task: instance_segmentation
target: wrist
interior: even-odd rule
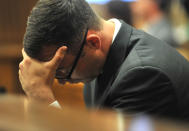
[[[30,91],[31,92],[26,92],[27,95],[29,99],[44,102],[42,103],[50,104],[54,102],[55,100],[53,93],[50,88],[38,88],[38,89]]]

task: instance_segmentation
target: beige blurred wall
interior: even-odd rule
[[[18,80],[18,64],[21,59],[21,55],[22,41],[25,30],[26,25],[27,17],[29,14],[32,7],[33,7],[37,0],[0,0],[0,86],[6,87],[6,88],[9,93],[18,93],[22,92]]]

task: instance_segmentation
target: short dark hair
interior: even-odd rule
[[[25,35],[24,36],[24,40],[23,42],[25,51],[30,57],[34,58],[38,58],[43,47],[50,45],[56,45],[64,43],[67,43],[69,48],[68,50],[72,53],[76,53],[78,50],[82,41],[84,33],[88,27],[89,29],[99,30],[101,26],[100,25],[100,21],[99,17],[95,14],[89,5],[85,0],[39,0],[35,6],[32,10],[30,15],[28,18],[27,26]]]

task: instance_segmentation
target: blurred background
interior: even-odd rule
[[[94,10],[102,17],[106,19],[116,18],[121,19],[138,29],[141,29],[162,40],[177,50],[185,57],[189,60],[189,18],[188,20],[189,12],[189,4],[188,0],[88,0]],[[22,45],[22,41],[26,26],[27,18],[32,8],[38,0],[0,0],[0,94],[24,94],[18,79],[18,65],[22,58],[21,53]],[[65,86],[60,85],[55,81],[53,88],[56,97],[60,103],[65,104],[69,104],[81,106],[84,106],[82,94],[83,85],[82,83],[76,84],[71,84],[67,83]]]

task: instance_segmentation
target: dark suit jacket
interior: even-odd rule
[[[173,118],[184,119],[189,120],[189,65],[188,61],[181,56],[177,51],[165,43],[149,35],[144,32],[138,30],[122,22],[122,26],[115,40],[110,49],[104,68],[103,73],[99,75],[96,79],[89,83],[86,83],[84,90],[84,96],[87,106],[92,107],[107,107],[115,109],[119,109],[125,112],[130,113],[145,113],[164,116]]]

